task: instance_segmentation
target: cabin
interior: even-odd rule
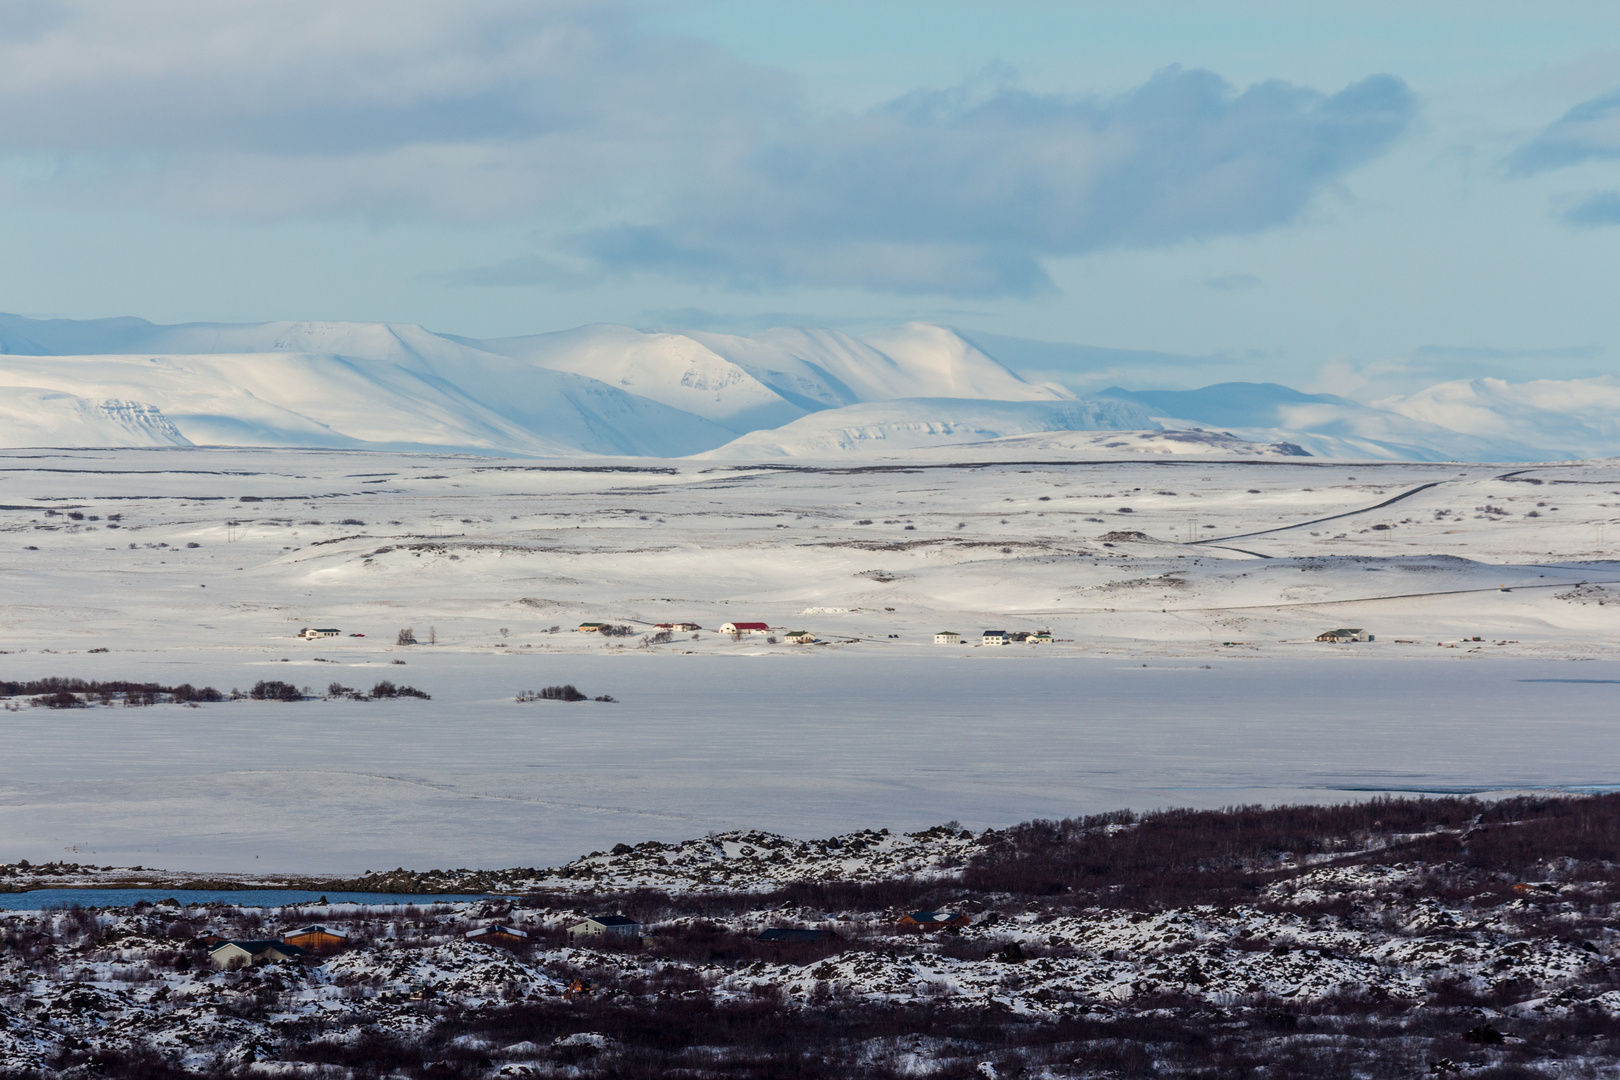
[[[310,952],[326,952],[335,951],[347,945],[347,935],[343,931],[319,925],[310,925],[283,933],[282,941]]]
[[[826,930],[779,927],[771,927],[762,932],[756,940],[763,943],[780,944],[811,944],[823,942],[833,936],[831,932]]]
[[[641,927],[639,922],[619,914],[587,918],[568,927],[567,932],[570,940],[602,938],[626,941],[639,938]]]
[[[304,628],[298,636],[306,640],[314,640],[324,638],[341,637],[341,630],[334,628]]]
[[[768,633],[770,628],[765,622],[725,622],[719,628],[719,632],[723,634],[739,635]]]
[[[494,924],[466,932],[464,938],[470,942],[481,943],[509,949],[515,949],[528,943],[528,936],[525,932],[502,924]]]
[[[1029,636],[1027,640],[1029,644],[1045,644],[1054,642],[1054,637],[1050,631],[1040,631]]]
[[[1004,645],[1008,644],[1010,639],[1007,631],[1003,630],[984,630],[981,636],[981,645]]]
[[[675,622],[671,623],[659,623],[655,625],[655,630],[673,632],[690,632],[697,631],[702,629],[700,625],[693,622]]]
[[[938,645],[957,645],[961,644],[962,640],[960,633],[953,631],[941,631],[934,635],[934,643]]]
[[[576,627],[576,632],[591,633],[600,633],[605,624],[600,622],[583,622]]]
[[[231,969],[296,959],[304,954],[305,950],[297,946],[275,940],[226,940],[209,948],[209,961],[212,966],[219,969]]]
[[[896,922],[899,927],[927,932],[936,931],[954,927],[958,928],[970,925],[972,920],[966,914],[928,911],[914,911],[903,916]]]
[[[1008,643],[1023,643],[1027,642],[1031,635],[1029,631],[1012,631],[1007,634]]]
[[[1374,636],[1359,628],[1341,628],[1322,633],[1315,638],[1319,642],[1340,643],[1357,642],[1369,642],[1374,640]]]
[[[788,633],[785,638],[788,643],[795,644],[809,644],[814,643],[816,639],[814,634],[809,631],[797,630]]]

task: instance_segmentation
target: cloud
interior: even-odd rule
[[[1612,191],[1594,192],[1561,210],[1558,215],[1565,223],[1578,227],[1600,227],[1620,224],[1620,192]]]
[[[523,256],[489,266],[475,267],[432,275],[431,279],[453,286],[506,287],[544,285],[562,289],[584,288],[601,282],[601,273],[572,269],[544,256]]]
[[[622,3],[578,0],[468,0],[452,5],[426,0],[124,0],[118,4],[62,3],[2,7],[32,28],[28,34],[0,34],[0,157],[54,159],[47,193],[66,198],[118,199],[187,216],[271,219],[334,213],[481,220],[542,211],[574,214],[650,186],[647,178],[676,172],[740,139],[750,145],[762,137],[756,128],[791,109],[790,81],[779,73],[745,64],[713,45],[641,32]]]
[[[1170,68],[1117,97],[1081,97],[1025,91],[1001,71],[950,89],[917,91],[860,113],[813,118],[786,73],[746,63],[715,45],[647,30],[628,0],[238,0],[224,4],[200,0],[0,0],[0,198],[161,211],[175,217],[261,222],[337,215],[459,223],[521,222],[549,251],[443,275],[462,285],[568,287],[584,280],[569,259],[604,273],[653,273],[756,291],[810,285],[965,298],[1052,293],[1048,259],[1116,247],[1150,247],[1267,229],[1294,220],[1312,198],[1391,145],[1414,115],[1412,93],[1396,78],[1376,75],[1332,95],[1274,80],[1238,90],[1210,72]]]
[[[1509,160],[1510,171],[1516,175],[1525,176],[1597,160],[1620,158],[1620,91],[1615,91],[1577,105],[1512,154]]]
[[[1273,80],[1238,92],[1213,73],[1170,68],[1129,93],[1106,100],[1033,93],[1010,84],[913,93],[863,114],[801,126],[668,204],[658,222],[586,232],[578,241],[580,249],[615,269],[654,269],[761,287],[791,284],[840,285],[958,295],[1029,295],[1052,289],[1041,259],[1114,247],[1152,247],[1217,235],[1255,232],[1293,220],[1316,193],[1384,150],[1405,128],[1415,109],[1407,86],[1388,75],[1369,78],[1331,96]]]

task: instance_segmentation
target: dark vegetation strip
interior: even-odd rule
[[[47,677],[28,681],[0,680],[0,698],[29,697],[32,705],[53,708],[73,708],[120,703],[126,706],[149,706],[164,703],[190,704],[249,699],[253,700],[302,701],[313,697],[309,690],[281,680],[260,680],[247,692],[233,688],[228,694],[209,686],[198,688],[188,683],[172,686],[151,682],[135,682],[123,680],[93,681],[74,678]],[[429,700],[432,696],[411,686],[398,686],[388,679],[374,685],[369,695],[335,682],[328,687],[328,697],[356,700],[392,699],[407,697]]]

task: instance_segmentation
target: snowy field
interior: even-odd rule
[[[699,460],[528,464],[468,457],[265,450],[7,451],[0,461],[0,678],[132,679],[246,689],[261,678],[368,689],[381,678],[421,688],[433,700],[261,702],[47,711],[15,698],[0,719],[0,861],[59,859],[227,872],[353,872],[414,867],[547,865],[621,841],[676,840],[741,826],[810,837],[866,827],[916,828],[955,818],[971,828],[1123,807],[1340,799],[1350,793],[1607,787],[1620,766],[1620,650],[1614,647],[1620,572],[1606,544],[1620,514],[1620,469],[1606,462],[1533,466],[1353,464],[1296,459],[1010,462],[968,447],[952,455],[875,468],[761,467]],[[1052,630],[1050,646],[935,646],[933,632],[953,628],[974,643],[983,628]],[[813,631],[823,644],[799,646],[715,634],[726,620]],[[516,694],[563,682],[617,703],[515,702]],[[1365,627],[1376,641],[1335,647],[1312,639],[1331,627]],[[706,629],[644,646],[653,624],[683,619]],[[628,638],[570,632],[585,619],[632,626]],[[303,626],[329,626],[366,637],[297,642]],[[424,644],[393,644],[405,626]]]

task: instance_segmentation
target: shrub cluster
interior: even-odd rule
[[[608,703],[617,702],[612,695],[598,695],[593,699],[580,691],[572,684],[550,686],[538,691],[522,691],[516,695],[516,702],[523,703],[545,700],[572,702],[591,700]]]
[[[199,688],[187,683],[174,686],[122,680],[93,681],[71,678],[49,677],[30,681],[0,681],[0,697],[32,696],[34,705],[53,708],[70,708],[97,704],[110,705],[116,700],[128,706],[147,706],[164,702],[185,703],[222,701],[226,697],[223,693],[210,686]]]

